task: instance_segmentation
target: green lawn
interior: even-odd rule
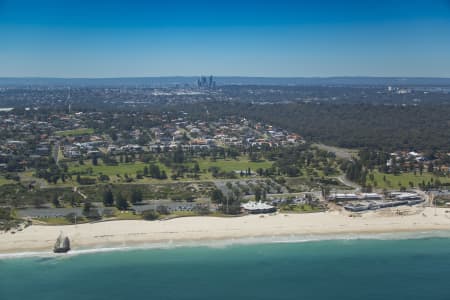
[[[117,179],[116,175],[119,174],[123,177],[126,173],[131,177],[135,178],[137,171],[143,171],[144,167],[149,165],[142,162],[126,163],[119,163],[117,166],[105,165],[100,158],[96,166],[92,165],[92,160],[87,160],[82,166],[77,162],[72,162],[68,163],[69,167],[69,171],[73,174],[80,173],[84,176],[89,176],[96,177],[102,174],[109,176],[111,180]],[[259,168],[269,168],[272,166],[272,162],[266,161],[256,162],[252,162],[247,159],[242,158],[237,160],[227,160],[219,159],[215,161],[211,161],[210,159],[197,159],[201,171],[200,178],[202,180],[207,180],[211,179],[211,174],[207,170],[213,166],[219,167],[221,171],[231,172],[232,171],[241,170],[245,171],[249,168],[254,172]],[[157,163],[160,169],[165,171],[168,177],[170,181],[171,170],[162,164],[161,163]],[[144,178],[141,182],[150,182],[157,181],[156,179]],[[187,163],[186,165],[191,168],[193,167],[194,163]],[[193,180],[186,177],[187,180]]]
[[[0,176],[0,186],[8,184],[13,184],[17,182],[14,181],[9,179],[3,178],[5,177]]]
[[[74,224],[70,222],[64,217],[53,217],[51,218],[37,218],[36,220],[44,223],[48,225],[72,225]],[[86,218],[82,217],[78,218],[77,219],[77,224],[87,223],[88,221]]]
[[[69,163],[69,171],[72,173],[76,173],[80,172],[83,174],[93,176],[97,176],[101,174],[110,176],[114,176],[119,173],[122,177],[125,173],[132,176],[136,175],[136,171],[142,171],[146,165],[142,162],[128,163],[121,163],[116,166],[108,165],[103,164],[102,160],[100,158],[98,161],[98,165],[94,166],[91,161],[85,161],[83,165],[81,165],[78,163]]]
[[[130,211],[128,211],[122,212],[118,211],[115,218],[119,220],[141,220],[143,216],[135,214]]]
[[[291,205],[284,205],[280,208],[280,212],[287,213],[306,213],[323,211],[323,209],[319,207],[314,207],[308,204],[301,205],[303,204],[297,205],[293,204]]]
[[[372,182],[367,176],[368,181],[366,182],[377,188],[393,189],[397,189],[401,186],[408,188],[410,187],[410,182],[412,182],[414,187],[418,187],[419,183],[425,182],[426,183],[431,182],[431,179],[435,180],[438,179],[443,183],[447,183],[450,182],[450,177],[438,177],[431,173],[424,172],[421,176],[418,171],[416,175],[412,172],[402,173],[398,175],[388,174],[381,173],[377,171],[373,171],[374,179]]]
[[[90,128],[81,128],[72,130],[58,131],[54,133],[58,136],[74,136],[85,135],[89,135],[94,133],[94,129]]]

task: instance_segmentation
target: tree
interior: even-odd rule
[[[8,221],[12,219],[13,219],[12,213],[12,209],[10,208],[1,208],[0,206],[0,220],[3,220]]]
[[[54,194],[52,199],[52,203],[56,208],[60,207],[60,201],[59,203],[58,195],[56,194]]]
[[[211,193],[211,200],[216,203],[222,203],[224,199],[224,196],[221,190],[216,188]]]
[[[65,218],[68,222],[73,224],[76,223],[77,215],[74,213],[70,213],[66,215]]]
[[[72,207],[76,207],[77,206],[77,202],[75,197],[72,193],[70,200],[70,204]]]
[[[422,162],[420,162],[419,165],[419,174],[422,176],[424,168],[424,166]]]
[[[112,191],[110,189],[106,189],[103,194],[103,204],[106,206],[113,206],[114,204],[114,197]]]
[[[255,201],[258,202],[261,200],[261,194],[262,196],[261,189],[259,187],[255,189]]]
[[[193,171],[196,175],[197,174],[200,172],[200,168],[198,163],[196,162],[194,165]]]
[[[330,188],[327,186],[321,186],[321,193],[324,200],[325,198],[325,201],[328,197],[330,192]]]
[[[147,210],[142,212],[142,215],[143,219],[148,220],[155,220],[159,218],[159,213],[152,209],[151,210]]]
[[[115,204],[117,208],[117,209],[122,210],[127,210],[128,208],[128,203],[124,196],[123,197],[122,193],[118,193],[116,197],[115,198]]]
[[[43,199],[39,196],[33,198],[33,203],[34,207],[39,208],[43,205],[44,202]]]
[[[142,202],[143,198],[142,192],[139,190],[136,189],[131,192],[130,201],[132,204],[136,204]]]
[[[85,201],[83,205],[83,215],[88,215],[90,212],[92,207],[93,207],[91,202],[89,201]]]
[[[161,176],[161,172],[159,166],[154,164],[151,164],[149,170],[150,177],[157,179],[159,179]]]
[[[183,151],[180,144],[179,144],[174,152],[173,157],[173,162],[178,164],[182,164],[184,161],[184,155]]]
[[[157,213],[163,215],[169,215],[170,213],[170,211],[168,207],[164,205],[159,205],[156,209]]]

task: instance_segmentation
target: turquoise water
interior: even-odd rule
[[[51,258],[0,259],[0,300],[27,299],[52,300],[93,299],[303,299],[450,299],[450,238],[411,240],[344,240],[295,243],[227,246],[222,248],[200,247],[188,247],[108,252]]]

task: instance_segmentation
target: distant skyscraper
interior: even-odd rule
[[[210,77],[202,76],[197,80],[197,82],[198,88],[203,89],[214,89],[216,85],[216,83],[212,75],[208,76]]]

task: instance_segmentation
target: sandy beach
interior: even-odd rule
[[[86,224],[62,226],[49,226],[33,225],[21,231],[14,233],[0,233],[0,253],[17,253],[33,251],[51,251],[55,240],[61,231],[70,236],[73,250],[90,248],[131,246],[141,244],[235,239],[254,237],[269,237],[299,235],[328,235],[350,233],[358,234],[369,233],[382,233],[442,230],[450,230],[450,213],[445,209],[422,208],[409,211],[409,215],[397,215],[394,210],[388,211],[370,212],[357,217],[352,216],[348,213],[338,211],[304,214],[250,215],[248,216],[224,218],[212,217],[188,217],[162,221],[114,221]]]

